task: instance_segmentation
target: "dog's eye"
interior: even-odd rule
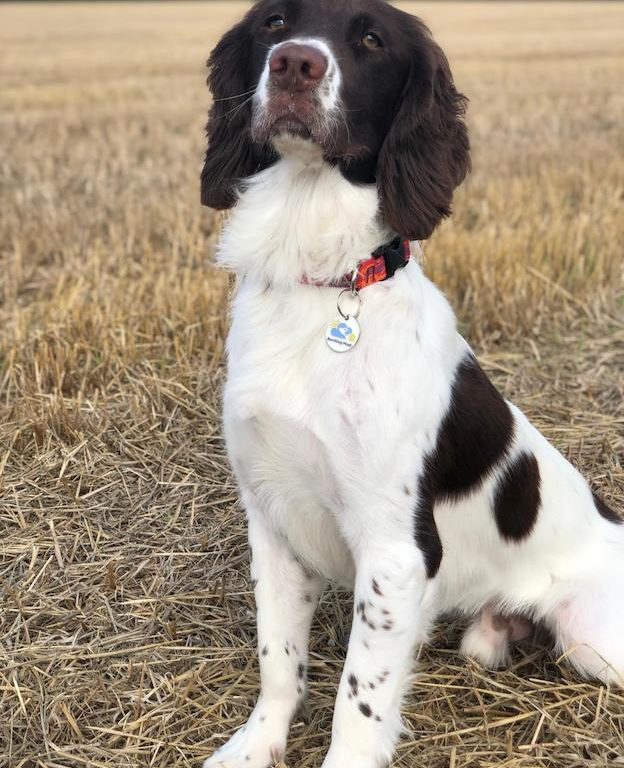
[[[376,34],[369,31],[364,34],[362,38],[362,44],[371,49],[379,48],[383,47],[383,42],[380,37]]]
[[[286,21],[284,17],[279,14],[275,14],[266,19],[265,26],[272,31],[277,30],[282,28],[286,25]]]

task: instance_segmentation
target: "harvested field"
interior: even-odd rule
[[[228,279],[209,264],[219,222],[198,201],[207,95],[203,65],[210,47],[246,6],[238,2],[2,5],[0,35],[0,386],[0,768],[194,766],[246,719],[258,688],[254,619],[242,514],[224,456],[219,417]],[[624,5],[615,3],[423,3],[407,6],[426,19],[449,54],[459,87],[469,95],[475,171],[456,197],[455,212],[426,246],[426,270],[449,294],[465,331],[496,383],[592,481],[615,509],[624,512]],[[517,647],[511,669],[493,674],[456,655],[461,621],[442,624],[423,652],[403,713],[410,729],[393,764],[400,768],[605,768],[624,764],[624,693],[581,681],[541,643]],[[294,724],[287,763],[300,768],[319,766],[329,740],[332,704],[345,651],[351,608],[349,597],[332,589],[323,599],[312,636],[310,697]]]

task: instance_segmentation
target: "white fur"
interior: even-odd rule
[[[212,768],[264,768],[272,756],[283,754],[289,722],[304,691],[298,665],[307,665],[307,638],[313,610],[326,578],[354,588],[355,618],[334,715],[332,742],[323,768],[377,768],[389,761],[401,728],[399,703],[411,670],[414,647],[425,640],[431,621],[442,612],[458,610],[474,614],[484,606],[507,613],[527,613],[552,627],[559,649],[582,673],[621,683],[624,667],[624,529],[598,516],[587,483],[514,406],[515,442],[501,466],[472,494],[455,503],[438,503],[434,514],[445,553],[438,574],[427,579],[423,557],[414,540],[414,504],[417,481],[449,404],[454,374],[469,348],[458,334],[452,309],[414,260],[389,280],[362,290],[361,339],[350,352],[338,355],[327,348],[323,332],[335,315],[338,290],[300,284],[302,275],[318,280],[337,279],[389,237],[379,220],[376,188],[353,186],[321,160],[318,150],[304,142],[283,139],[280,162],[249,180],[221,236],[218,261],[239,275],[227,348],[228,375],[224,398],[224,424],[228,450],[248,515],[257,603],[262,692],[248,726],[204,764]],[[497,531],[490,506],[496,478],[522,448],[536,456],[541,479],[541,508],[532,534],[520,543],[506,543]],[[472,624],[463,647],[488,663],[501,663],[507,656],[506,638],[484,638],[482,625]]]

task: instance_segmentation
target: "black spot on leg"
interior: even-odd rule
[[[374,718],[376,722],[381,722],[382,718],[378,715],[375,715]]]
[[[356,696],[358,692],[358,681],[354,674],[350,674],[348,678],[348,683],[350,687],[352,695]]]
[[[290,651],[288,643],[284,646],[284,650],[286,654],[287,655],[289,656],[290,655]]]
[[[505,454],[512,440],[514,428],[511,411],[502,397],[491,383],[471,353],[458,366],[452,388],[450,405],[438,432],[434,451],[426,457],[424,471],[418,486],[418,500],[414,516],[414,532],[416,541],[423,554],[428,578],[433,578],[438,571],[443,555],[443,551],[434,516],[435,503],[442,501],[457,501],[477,489]]]
[[[260,715],[259,720],[261,723],[266,721],[266,715]]]
[[[372,711],[370,706],[367,703],[361,702],[357,705],[360,711],[364,716],[368,718],[372,715]]]
[[[255,589],[258,583],[258,580],[254,578],[254,579],[251,580],[251,583],[252,589]]]
[[[299,662],[297,669],[297,674],[298,678],[303,679],[303,678],[305,674],[305,668],[304,664],[300,663]]]
[[[300,695],[303,693],[303,690],[301,685],[298,685],[297,688],[297,694]]]
[[[357,606],[356,612],[360,615],[362,621],[372,630],[376,630],[376,626],[368,617],[366,611],[366,606],[364,601],[360,601]],[[372,607],[372,603],[368,602]]]
[[[411,492],[408,486],[406,485],[403,486],[403,491],[406,496],[411,496]]]
[[[307,603],[312,603],[312,596],[308,593],[307,592],[304,596],[304,602]]]
[[[262,648],[261,653],[261,654],[264,658],[265,657],[268,655],[269,651],[268,645],[266,645]]]
[[[596,492],[592,491],[595,506],[599,514],[605,519],[616,524],[621,524],[624,522],[617,514],[614,510],[612,510]]]
[[[372,581],[372,587],[376,595],[383,596],[383,594],[379,586],[377,581],[374,579]]]
[[[394,626],[394,622],[392,621],[387,621],[382,625],[382,629],[387,631],[391,630]]]
[[[530,534],[537,520],[540,503],[540,476],[538,462],[532,454],[521,452],[506,468],[497,485],[494,498],[494,513],[498,530],[502,538],[508,542],[519,542]]]

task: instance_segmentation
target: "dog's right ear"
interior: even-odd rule
[[[236,203],[238,182],[269,166],[275,159],[273,149],[252,143],[251,135],[252,96],[256,83],[251,82],[250,56],[253,43],[249,31],[252,27],[253,9],[242,21],[225,34],[212,52],[208,61],[209,76],[207,80],[213,99],[206,128],[208,143],[201,179],[201,204],[218,209],[229,209]]]

